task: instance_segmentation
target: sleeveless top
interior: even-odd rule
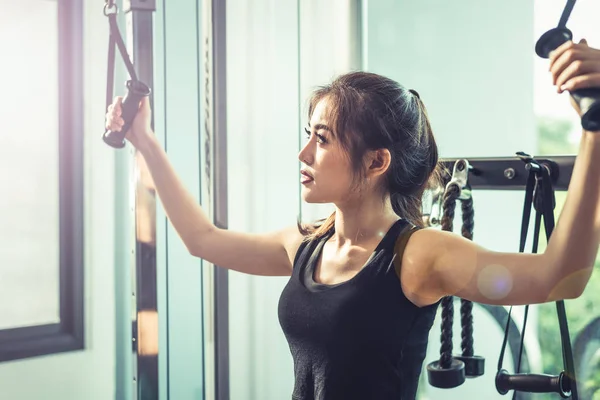
[[[278,317],[293,357],[295,381],[292,398],[298,400],[411,400],[415,398],[430,331],[439,302],[419,308],[404,296],[400,281],[400,265],[406,241],[417,228],[401,218],[392,225],[361,270],[352,279],[333,285],[321,284],[314,281],[314,271],[324,244],[334,233],[333,229],[319,239],[302,242],[295,257],[292,275],[279,298]]]

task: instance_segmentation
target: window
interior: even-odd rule
[[[0,85],[4,93],[0,101],[3,125],[3,142],[0,159],[0,180],[3,190],[0,200],[0,310],[0,362],[83,348],[83,172],[82,3],[72,0],[45,1],[25,0],[17,2],[3,1],[0,17],[0,36],[13,39],[0,41],[0,51],[5,61],[0,66]]]

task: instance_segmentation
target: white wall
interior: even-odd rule
[[[275,230],[293,224],[299,212],[298,164],[296,160],[300,130],[298,119],[298,18],[296,1],[269,0],[249,2],[242,0],[227,1],[227,54],[228,194],[228,213],[229,229],[247,232],[262,232]],[[286,282],[285,278],[255,277],[229,271],[230,308],[230,391],[232,400],[277,399],[290,397],[293,374],[290,353],[277,321],[277,299]]]
[[[339,75],[354,70],[360,70],[362,64],[360,18],[360,0],[342,0],[320,1],[312,0],[299,2],[300,36],[299,46],[300,56],[300,123],[302,128],[306,126],[308,121],[307,116],[308,104],[311,94],[318,86],[329,83]],[[320,219],[329,215],[335,208],[330,204],[313,204],[301,203],[302,220],[308,222]],[[302,147],[305,142],[303,134]]]
[[[10,400],[36,400],[40,399],[57,400],[105,400],[115,398],[115,348],[114,255],[114,225],[113,214],[115,197],[113,184],[114,164],[114,151],[102,144],[101,135],[103,126],[106,73],[106,52],[108,40],[108,23],[102,13],[102,7],[96,2],[86,1],[84,26],[85,64],[85,132],[85,182],[85,314],[86,350],[15,361],[0,364],[0,398]]]
[[[277,230],[295,223],[300,213],[299,173],[300,165],[297,157],[303,138],[302,128],[306,123],[306,99],[313,87],[329,82],[335,75],[358,67],[358,44],[353,49],[348,38],[350,31],[355,28],[348,20],[350,13],[348,5],[356,2],[347,0],[326,1],[263,0],[250,3],[244,0],[228,0],[227,5],[227,26],[228,66],[227,73],[229,229],[247,232],[264,232]],[[277,400],[290,397],[293,387],[293,366],[289,348],[278,322],[277,307],[280,294],[288,278],[255,277],[229,271],[230,297],[230,383],[232,400]],[[302,218],[308,221],[328,214],[329,206],[302,205]]]

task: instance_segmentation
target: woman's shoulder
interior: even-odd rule
[[[437,253],[435,252],[440,249],[437,246],[445,241],[449,237],[454,237],[455,233],[440,230],[440,229],[429,227],[419,227],[411,224],[402,232],[397,241],[406,240],[405,252],[424,257]]]
[[[395,253],[399,263],[398,273],[404,294],[412,303],[419,307],[426,306],[438,302],[439,298],[431,294],[437,293],[433,267],[435,258],[441,249],[440,247],[443,237],[449,233],[433,228],[422,228],[413,225],[404,230],[397,240],[395,249]]]
[[[440,231],[434,228],[422,227],[417,226],[409,222],[401,231],[396,240],[394,250],[396,257],[402,264],[402,269],[417,267],[422,271],[433,259],[435,252],[436,243],[439,243],[439,235]]]
[[[297,225],[290,225],[279,232],[281,242],[287,253],[290,260],[292,266],[297,255],[298,251],[303,244],[307,242],[305,234],[301,233]]]

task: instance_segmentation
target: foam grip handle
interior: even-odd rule
[[[495,382],[497,391],[502,395],[506,394],[509,390],[513,390],[534,393],[557,393],[563,398],[567,398],[571,396],[570,382],[569,378],[562,372],[557,376],[541,374],[519,374],[511,375],[505,370],[500,370],[496,376]]]
[[[127,92],[123,99],[121,107],[122,111],[121,116],[124,121],[124,124],[120,131],[115,131],[107,130],[103,135],[103,139],[105,143],[114,148],[123,148],[125,145],[125,136],[129,129],[139,109],[139,104],[143,97],[149,96],[151,92],[150,88],[142,82],[134,80],[130,80],[126,82]]]
[[[600,89],[594,88],[588,88],[569,92],[578,105],[581,111],[581,123],[584,130],[591,131],[600,131]]]
[[[600,131],[600,88],[578,89],[570,93],[572,97],[579,107],[581,111],[581,124],[583,128],[588,131]],[[538,56],[542,58],[548,58],[551,52],[567,41],[572,40],[572,34],[570,30],[566,28],[555,28],[548,31],[541,36],[536,43],[535,50]]]

